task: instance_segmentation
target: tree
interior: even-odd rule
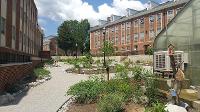
[[[57,37],[59,47],[63,49],[64,50],[66,51],[64,52],[70,51],[71,51],[71,52],[76,50],[76,42],[78,46],[77,46],[79,50],[83,53],[85,46],[84,48],[85,42],[86,40],[88,35],[88,31],[90,27],[90,25],[88,21],[89,20],[83,20],[79,22],[76,20],[68,20],[70,21],[65,21],[59,26],[58,31],[58,39]]]
[[[103,54],[105,51],[105,55],[109,57],[110,56],[114,53],[114,49],[113,44],[108,41],[105,41],[102,49]]]

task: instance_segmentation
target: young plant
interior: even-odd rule
[[[116,78],[119,79],[128,79],[128,73],[129,71],[127,67],[123,65],[118,64],[115,66]]]
[[[67,91],[67,95],[72,95],[78,103],[89,103],[97,100],[99,96],[102,92],[104,88],[104,86],[102,82],[97,80],[89,80],[85,81],[82,81],[70,87],[71,88]]]
[[[108,94],[102,97],[99,101],[97,105],[97,108],[98,112],[123,112],[124,110],[124,96],[122,94],[116,93],[110,93],[112,94]]]

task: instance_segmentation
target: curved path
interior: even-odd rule
[[[24,93],[18,96],[15,101],[11,104],[7,106],[0,107],[0,112],[56,112],[59,107],[69,98],[69,96],[65,96],[66,92],[67,89],[72,85],[82,80],[88,79],[88,77],[84,75],[78,75],[67,73],[66,74],[65,69],[68,67],[62,63],[58,63],[62,66],[60,67],[56,67],[50,68],[52,79],[34,88],[32,88],[26,93]]]

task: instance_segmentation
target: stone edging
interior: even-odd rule
[[[56,112],[65,112],[68,108],[68,104],[70,104],[72,102],[73,98],[74,97],[71,97],[65,101]]]
[[[0,102],[0,106],[7,104],[8,104],[16,99],[14,98],[16,97],[21,94],[21,93],[26,92],[31,88],[33,88],[42,84],[47,81],[51,79],[53,77],[47,77],[45,78],[40,80],[36,80],[36,82],[34,82],[27,84],[23,85],[26,87],[24,89],[20,90],[17,92],[12,94],[12,95],[8,93],[4,95],[0,96],[1,101]]]

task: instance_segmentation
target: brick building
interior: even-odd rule
[[[0,0],[0,16],[1,14],[0,21],[0,55],[0,91],[4,89],[16,81],[28,72],[32,71],[33,67],[38,63],[41,61],[39,57],[40,53],[42,49],[43,31],[41,29],[38,24],[38,13],[37,8],[34,2],[34,0]]]
[[[45,53],[49,52],[49,56],[64,56],[65,55],[65,51],[58,47],[57,38],[57,36],[49,36],[45,38],[43,42],[43,52]]]
[[[112,15],[106,20],[99,20],[99,25],[94,27],[90,29],[90,50],[91,54],[96,55],[100,54],[100,49],[102,48],[104,39],[104,33],[105,35],[105,40],[113,43],[115,49],[115,53],[119,55],[128,54],[144,54],[148,47],[152,46],[153,44],[154,39],[160,31],[166,27],[166,26],[176,15],[184,6],[189,0],[175,0],[173,1],[169,1],[165,3],[161,4],[156,3],[152,1],[150,1],[146,4],[148,4],[147,8],[141,11],[137,11],[133,9],[127,9],[127,15],[123,17]]]

